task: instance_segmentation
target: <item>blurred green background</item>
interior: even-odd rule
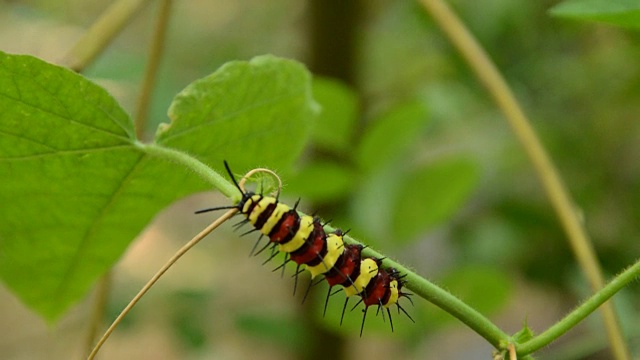
[[[166,111],[174,95],[194,80],[207,75],[227,61],[269,53],[302,61],[316,74],[313,93],[324,109],[303,157],[290,169],[277,169],[285,182],[284,198],[291,203],[300,195],[304,211],[319,215],[447,289],[481,311],[509,333],[517,332],[525,321],[535,331],[543,331],[590,293],[530,163],[490,98],[428,16],[412,1],[349,1],[241,0],[174,2],[165,53],[151,111],[150,138],[159,123],[168,121]],[[575,200],[608,278],[636,260],[640,251],[640,160],[640,34],[596,23],[581,23],[552,18],[547,11],[557,1],[455,1],[450,2],[502,71],[531,120]],[[261,265],[263,258],[248,258],[254,235],[241,238],[228,224],[191,252],[166,275],[118,328],[101,353],[103,359],[293,359],[354,358],[488,359],[492,349],[483,339],[440,310],[419,299],[404,306],[417,322],[394,316],[395,334],[370,311],[363,339],[358,338],[361,312],[348,313],[342,327],[338,327],[342,294],[333,297],[327,317],[322,319],[324,284],[312,289],[312,298],[301,305],[301,291],[292,297],[293,278],[269,271],[277,265]],[[106,1],[32,1],[0,1],[0,50],[31,54],[52,62],[58,61],[110,2]],[[193,215],[195,209],[227,204],[228,199],[208,193],[184,199],[157,216],[114,270],[108,317],[110,322],[144,283],[178,247],[205,226],[213,216]],[[2,288],[0,295],[0,354],[2,359],[66,359],[81,358],[93,294],[51,328]],[[84,74],[106,88],[132,113],[158,8],[152,1]],[[538,355],[544,359],[610,359],[597,313]],[[640,355],[640,291],[635,284],[616,295],[616,305],[632,349]],[[269,166],[256,158],[256,166]]]

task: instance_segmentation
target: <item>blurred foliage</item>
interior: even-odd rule
[[[283,348],[287,348],[293,351],[304,351],[304,347],[309,341],[304,328],[300,323],[299,319],[288,317],[282,314],[278,315],[261,310],[254,313],[239,313],[235,320],[237,328],[248,335],[266,342],[272,343]]]
[[[628,0],[567,0],[551,8],[551,14],[563,17],[581,20],[588,20],[599,21],[616,25],[633,28],[640,28],[640,5],[636,1]]]
[[[499,324],[516,332],[528,318],[528,328],[540,331],[572,307],[586,293],[574,287],[581,279],[565,237],[530,165],[494,105],[451,46],[416,3],[376,1],[363,3],[358,37],[357,88],[350,88],[335,79],[314,78],[314,98],[324,109],[294,170],[282,169],[286,197],[302,196],[302,209],[318,214],[383,252],[406,263],[488,314],[500,313]],[[635,9],[619,13],[609,11],[618,1],[519,1],[497,0],[478,2],[455,0],[450,2],[494,60],[517,94],[576,202],[607,275],[615,274],[638,258],[640,225],[640,101],[640,38],[637,32],[590,22],[566,21],[563,17],[602,21],[629,27],[637,26]],[[167,108],[175,94],[193,80],[205,76],[225,62],[269,52],[307,62],[309,44],[305,40],[306,3],[291,0],[269,1],[250,0],[231,2],[176,3],[164,64],[151,114],[155,123],[166,121]],[[225,266],[215,286],[231,298],[234,291],[251,294],[241,301],[219,297],[212,301],[216,318],[207,317],[208,324],[227,324],[224,328],[201,330],[196,320],[175,324],[181,333],[197,345],[203,331],[215,348],[254,343],[229,338],[238,328],[279,348],[314,340],[284,331],[300,324],[298,298],[271,298],[266,289],[255,289],[264,281],[280,295],[277,276],[256,277],[261,268],[239,269],[257,260],[245,258],[252,241],[237,241],[237,233],[225,239],[238,245],[213,254],[212,266]],[[0,49],[55,59],[73,44],[68,26],[78,34],[107,2],[78,2],[17,1],[0,3]],[[455,322],[438,320],[449,316],[417,300],[415,308],[404,305],[418,324],[394,314],[395,335],[388,335],[388,325],[369,313],[363,341],[353,342],[353,358],[377,358],[413,352],[412,357],[429,358],[488,358],[490,348],[469,344],[466,354],[457,340],[448,354],[444,342],[435,342],[452,333]],[[130,110],[140,76],[154,13],[150,7],[85,74],[104,85]],[[358,333],[361,313],[348,314],[342,329],[337,329],[343,299],[337,294],[321,326],[348,338]],[[292,314],[244,313],[250,301],[263,306],[268,301],[283,301]],[[637,305],[627,305],[621,311],[637,350],[638,330],[631,332],[639,317]],[[597,359],[596,348],[586,353],[573,350],[565,359]],[[624,292],[628,304],[638,304],[638,286],[631,286]],[[596,327],[584,327],[573,336],[603,337]],[[409,125],[395,128],[389,118],[400,112],[408,115],[399,119]],[[64,41],[37,37],[53,28]],[[595,14],[585,4],[612,4]],[[324,301],[326,288],[311,289],[318,301]],[[188,205],[182,224],[193,222]],[[314,315],[321,317],[322,305],[315,300]],[[266,359],[275,351],[260,347]],[[263,166],[266,162],[256,155],[254,165]],[[545,350],[552,357],[555,347]]]

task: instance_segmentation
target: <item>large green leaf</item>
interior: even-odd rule
[[[130,119],[107,92],[79,75],[28,56],[16,56],[0,53],[0,144],[0,277],[22,301],[49,320],[54,320],[87,292],[93,282],[115,262],[135,236],[140,232],[158,211],[182,196],[211,187],[178,164],[145,153],[145,148],[136,141]],[[268,134],[280,153],[270,150],[283,166],[299,153],[314,105],[310,96],[309,74],[302,66],[289,61],[269,57],[246,63],[235,63],[219,70],[212,76],[225,79],[221,85],[214,83],[190,103],[193,109],[208,107],[209,93],[229,93],[217,107],[229,110],[220,117],[186,119],[176,116],[173,125],[160,135],[159,143],[175,145],[207,160],[219,155],[219,141],[229,153],[244,152],[259,159],[263,152],[268,156],[271,144],[264,145],[263,137]],[[291,129],[290,133],[274,130],[274,124],[261,120],[260,113],[273,117],[287,113],[287,126],[283,120],[278,126]],[[233,137],[221,133],[211,134],[207,130],[216,122],[229,123]],[[300,93],[294,96],[284,84],[290,82]],[[247,91],[233,91],[231,83]],[[258,120],[247,126],[254,115]],[[296,136],[296,141],[288,141],[290,135]],[[293,97],[296,101],[280,101]]]
[[[640,28],[640,3],[636,0],[566,0],[553,7],[550,11],[551,15],[581,20],[586,20],[603,22],[615,25],[633,28]]]
[[[156,143],[185,151],[213,167],[221,167],[223,160],[228,160],[234,169],[247,169],[256,165],[267,166],[278,169],[290,164],[297,157],[308,138],[312,117],[319,109],[312,97],[309,74],[301,64],[271,56],[259,56],[249,62],[237,61],[228,63],[211,75],[194,82],[177,95],[168,111],[173,123],[158,130]]]
[[[138,171],[143,155],[134,145],[134,132],[129,118],[105,91],[67,70],[49,65],[35,58],[0,54],[0,145],[0,204],[0,274],[9,287],[26,303],[51,320],[87,290],[88,285],[106,268],[101,259],[113,258],[113,251],[121,252],[131,238],[114,237],[113,229],[129,231],[127,215],[134,209],[125,199],[127,186]]]

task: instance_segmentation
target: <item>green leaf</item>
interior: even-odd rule
[[[534,336],[535,335],[533,331],[528,325],[527,321],[526,320],[524,321],[522,329],[517,332],[513,335],[513,340],[517,343],[522,343],[531,340]]]
[[[502,269],[483,265],[470,265],[454,270],[441,279],[440,283],[451,292],[478,311],[482,313],[490,314],[502,308],[506,302],[511,291],[511,282],[509,278]]]
[[[328,201],[340,199],[349,193],[353,186],[355,176],[351,168],[333,163],[329,162],[314,162],[304,168],[296,175],[288,179],[286,186],[287,193],[296,194],[301,196],[308,201]]]
[[[226,64],[213,74],[192,83],[176,96],[169,110],[171,124],[165,124],[159,128],[156,139],[158,144],[187,152],[212,167],[221,168],[224,159],[228,160],[234,170],[246,170],[260,165],[277,169],[288,166],[297,158],[307,141],[314,115],[319,111],[318,105],[313,101],[310,83],[310,74],[302,65],[294,61],[268,56],[260,56],[248,61],[234,61]]]
[[[393,213],[393,228],[398,240],[404,239],[408,240],[449,218],[459,209],[470,195],[478,181],[478,175],[475,163],[465,158],[451,158],[437,161],[426,166],[415,170],[406,176],[406,182],[400,186],[400,192],[397,197]]]
[[[0,145],[0,204],[0,277],[23,302],[51,321],[84,295],[95,280],[111,266],[157,211],[198,185],[174,164],[150,158],[141,152],[135,140],[133,127],[128,117],[108,93],[79,75],[28,56],[13,56],[0,53]]]
[[[353,192],[350,213],[354,230],[361,238],[365,238],[368,245],[379,248],[385,248],[393,245],[389,242],[397,243],[398,238],[393,232],[391,211],[394,207],[397,195],[404,180],[403,175],[403,165],[396,163],[391,163],[361,178]]]
[[[107,92],[75,73],[28,56],[14,56],[0,53],[0,143],[0,249],[0,277],[23,302],[50,321],[54,320],[86,293],[95,280],[118,259],[132,240],[160,210],[181,197],[210,187],[165,152],[155,151],[136,142],[131,120]],[[217,141],[237,139],[224,145],[227,152],[255,154],[260,148],[284,166],[296,156],[303,141],[299,139],[283,145],[282,134],[272,137],[286,154],[279,153],[262,138],[271,131],[282,132],[282,128],[295,129],[296,135],[305,132],[313,106],[310,96],[309,74],[301,65],[269,57],[246,63],[233,63],[215,73],[225,81],[212,83],[190,100],[193,110],[207,107],[212,94],[234,93],[235,97],[226,96],[218,107],[226,110],[223,117],[204,117],[184,119],[177,115],[174,125],[161,134],[159,142],[173,144],[209,160],[221,155]],[[216,137],[200,130],[210,128],[215,121],[233,123],[230,137],[219,133]],[[261,113],[271,114],[267,118],[279,118],[286,109],[290,124],[268,125]],[[247,74],[260,73],[263,67],[269,68],[269,76],[263,76],[248,89]],[[285,83],[289,80],[300,93],[293,95]],[[237,83],[247,92],[235,91],[230,84]],[[259,119],[252,127],[246,124],[254,116]],[[270,93],[266,97],[258,88]],[[179,114],[189,113],[184,107]]]
[[[550,13],[555,16],[563,17],[573,19],[582,20],[597,21],[630,28],[640,28],[640,3],[636,0],[567,0],[551,8]]]
[[[358,116],[359,106],[358,98],[354,91],[342,83],[328,78],[320,78],[316,77],[313,81],[313,93],[315,98],[322,107],[322,111],[319,116],[317,123],[312,132],[312,137],[316,147],[337,153],[342,153],[346,151],[350,148]]]
[[[508,275],[501,269],[495,267],[484,265],[468,265],[456,269],[445,275],[442,279],[438,281],[441,286],[479,312],[485,314],[491,314],[501,309],[507,302],[512,292],[512,282]],[[439,327],[450,322],[454,321],[454,317],[447,313],[441,311],[433,312],[431,326],[435,327]]]
[[[416,101],[403,104],[397,106],[375,122],[369,127],[356,151],[356,160],[363,169],[370,170],[383,166],[395,160],[414,144],[418,140],[427,119],[427,114],[425,106],[422,102]]]

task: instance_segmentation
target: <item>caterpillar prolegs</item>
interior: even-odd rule
[[[224,209],[236,209],[246,218],[241,224],[249,223],[255,228],[246,233],[259,231],[261,235],[253,251],[264,236],[268,237],[269,241],[258,253],[264,251],[271,243],[273,251],[271,259],[279,252],[285,253],[285,264],[290,261],[297,263],[296,280],[302,266],[310,272],[312,280],[309,287],[314,284],[313,279],[323,275],[329,286],[325,304],[325,312],[333,287],[339,285],[345,290],[346,298],[342,312],[341,323],[350,297],[357,296],[361,298],[353,308],[363,302],[364,306],[360,335],[362,335],[368,308],[377,304],[377,311],[386,310],[392,331],[393,325],[390,308],[394,305],[408,317],[413,320],[399,303],[399,298],[406,297],[411,303],[410,294],[402,291],[405,282],[402,275],[394,268],[381,268],[382,259],[361,256],[363,246],[354,244],[345,244],[343,240],[344,233],[339,229],[328,234],[318,218],[297,213],[298,201],[292,208],[273,197],[244,190],[237,182],[226,160],[225,167],[235,185],[242,194],[240,201],[235,205],[205,209],[195,212],[200,213]]]

